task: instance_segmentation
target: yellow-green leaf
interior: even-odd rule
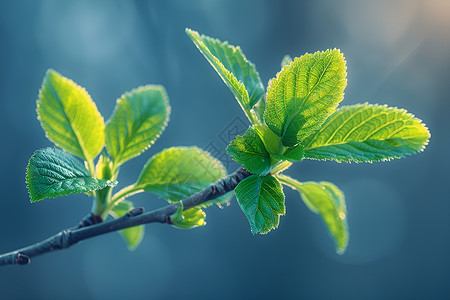
[[[325,122],[320,130],[307,138],[304,142],[305,148],[305,158],[351,162],[365,162],[380,161],[395,158],[401,158],[422,151],[428,143],[430,133],[424,124],[418,119],[404,110],[385,106],[363,104],[343,107],[337,111]]]
[[[104,122],[95,104],[84,88],[78,85],[71,80],[52,70],[48,70],[45,77],[39,94],[39,98],[37,102],[37,109],[38,117],[45,132],[47,137],[57,146],[85,160],[89,161],[99,154],[104,145]]]
[[[343,97],[343,91],[346,85],[346,67],[344,58],[338,49],[306,54],[299,58],[295,58],[291,64],[283,67],[276,77],[269,82],[264,119],[269,128],[281,138],[284,146],[291,147],[301,142],[309,135],[318,130],[329,115],[333,113],[336,107]]]
[[[124,162],[138,155],[151,146],[159,136],[166,126],[169,118],[170,108],[167,95],[163,86],[157,85],[146,85],[133,90],[124,94],[117,101],[116,107],[112,116],[106,125],[106,147],[114,162],[119,165]]]
[[[214,158],[207,152],[195,147],[173,147],[164,150],[150,158],[144,167],[135,185],[135,189],[141,189],[158,195],[170,202],[177,202],[207,187],[222,177],[226,176],[226,171],[221,162]],[[208,205],[214,203],[221,203],[229,198],[225,195],[215,199],[204,203],[203,205]]]
[[[349,237],[347,221],[347,213],[344,195],[334,184],[327,182],[306,182],[302,183],[285,175],[276,175],[282,183],[287,185],[296,190],[300,193],[301,197],[309,209],[315,213],[320,215],[330,235],[336,243],[336,252],[340,254],[344,253],[348,243]]]
[[[258,73],[255,67],[245,56],[239,46],[233,46],[225,42],[202,35],[195,31],[187,28],[186,32],[191,39],[200,51],[210,63],[225,83],[231,90],[247,116],[252,123],[255,123],[255,117],[251,111],[253,107],[262,97],[264,93],[264,88]]]

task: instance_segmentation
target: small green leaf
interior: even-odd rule
[[[401,158],[422,151],[428,143],[430,136],[429,131],[421,121],[402,109],[392,108],[385,106],[363,104],[343,107],[337,111],[325,122],[320,130],[307,138],[304,142],[305,148],[305,158],[325,160],[334,160],[340,162],[365,162],[380,161],[395,158]]]
[[[280,183],[275,177],[268,175],[264,177],[253,175],[241,181],[235,189],[235,194],[240,207],[249,221],[251,228],[253,234],[261,233],[264,234],[277,227],[279,223],[279,216],[285,214],[284,194]]]
[[[170,219],[173,227],[180,229],[190,229],[206,225],[205,218],[206,220],[206,214],[201,209],[194,207],[183,211],[183,204],[180,200],[180,204],[177,210],[174,214],[170,216]]]
[[[163,86],[157,85],[146,85],[133,90],[124,94],[117,101],[116,107],[112,116],[106,125],[106,146],[114,162],[119,165],[128,160],[137,156],[152,145],[166,127],[169,118],[170,108],[167,95]]]
[[[309,135],[320,128],[329,115],[333,113],[336,107],[343,97],[343,91],[346,85],[346,69],[344,57],[338,49],[306,54],[299,58],[295,58],[291,64],[285,66],[269,84],[264,119],[269,128],[281,138],[284,146],[291,147],[301,142]]]
[[[309,182],[301,183],[285,175],[279,174],[278,178],[281,182],[291,187],[299,192],[303,200],[309,209],[315,213],[320,215],[330,235],[336,243],[336,250],[338,254],[344,253],[347,246],[349,237],[347,221],[347,214],[344,196],[342,192],[333,184],[328,182],[322,182],[318,183],[314,182]]]
[[[222,42],[218,39],[214,39],[187,28],[186,33],[191,39],[200,51],[210,63],[225,83],[230,89],[234,95],[249,119],[252,123],[256,122],[250,110],[262,97],[264,93],[264,88],[258,73],[255,67],[245,56],[239,46],[237,47],[230,45],[226,42]]]
[[[253,174],[265,175],[269,173],[271,169],[271,163],[270,156],[265,147],[263,142],[257,132],[253,127],[249,127],[243,136],[237,136],[230,144],[227,148],[227,152],[232,155],[234,160],[239,164],[243,165],[246,170]]]
[[[145,227],[143,224],[138,226],[132,227],[125,229],[120,230],[119,233],[123,238],[127,245],[129,250],[134,250],[138,247],[142,240],[144,235]],[[109,213],[112,217],[116,219],[121,217],[125,215],[126,213],[134,208],[133,203],[127,200],[123,200],[115,206],[112,209]]]
[[[285,55],[282,60],[281,63],[281,68],[282,68],[287,65],[290,65],[292,62],[293,61],[291,56],[289,55]]]
[[[214,158],[207,152],[195,147],[173,147],[164,150],[150,158],[144,167],[135,185],[137,189],[141,189],[158,195],[170,202],[177,202],[205,188],[226,175],[226,171],[221,162]],[[229,197],[225,195],[216,199],[206,202],[206,205],[217,203],[221,203]]]
[[[48,198],[53,198],[59,196],[87,192],[102,189],[108,186],[114,186],[118,183],[109,180],[92,178],[89,174],[84,165],[77,159],[68,153],[56,148],[46,148],[35,151],[30,159],[27,168],[26,182],[32,203]]]
[[[37,102],[37,109],[38,117],[45,132],[47,137],[57,146],[85,160],[90,161],[100,152],[104,145],[104,122],[95,104],[85,89],[81,87],[69,79],[52,70],[48,70],[45,77],[39,94],[39,98]]]
[[[287,148],[284,153],[280,154],[271,154],[271,157],[278,160],[286,160],[292,162],[298,162],[302,160],[304,156],[304,146],[300,144],[299,145],[292,147]]]

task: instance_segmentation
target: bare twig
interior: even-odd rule
[[[157,222],[170,224],[170,216],[175,213],[180,203],[175,203],[159,209],[145,213],[143,208],[136,208],[130,211],[122,217],[112,221],[100,223],[102,220],[90,214],[81,220],[79,224],[75,227],[63,230],[56,234],[40,242],[11,252],[0,255],[0,266],[14,264],[24,265],[29,263],[31,258],[41,254],[70,247],[85,239],[139,225]],[[182,200],[184,209],[193,207],[207,201],[212,200],[233,190],[239,182],[252,174],[241,168],[233,173],[219,180],[207,188],[196,193]]]

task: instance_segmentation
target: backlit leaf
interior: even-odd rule
[[[322,124],[334,110],[343,97],[343,91],[346,85],[346,69],[344,57],[339,50],[334,49],[312,54],[306,54],[299,58],[295,58],[291,64],[285,66],[269,84],[266,103],[266,110],[264,115],[265,121],[269,128],[281,138],[284,146],[291,147],[301,142],[309,135],[320,128]]]
[[[59,196],[87,192],[102,189],[108,186],[114,186],[118,183],[105,179],[100,179],[92,178],[89,174],[82,162],[68,153],[56,148],[46,148],[35,151],[30,159],[27,167],[26,182],[32,203],[47,198],[53,198]]]
[[[200,51],[210,63],[225,83],[231,90],[244,111],[253,123],[254,118],[250,110],[262,97],[264,93],[264,88],[258,73],[255,67],[245,56],[239,46],[235,47],[225,42],[202,35],[195,31],[187,28],[186,32],[191,39]]]
[[[253,234],[261,233],[264,234],[277,227],[279,223],[279,216],[285,214],[284,194],[280,183],[276,178],[270,175],[262,177],[262,176],[253,175],[241,181],[235,189],[235,194],[240,207],[249,221],[251,228]]]
[[[100,152],[104,145],[104,122],[95,104],[85,89],[81,87],[69,79],[52,70],[48,70],[45,77],[39,94],[39,98],[37,102],[37,109],[38,117],[45,132],[47,137],[57,146],[87,161],[91,160]]]
[[[206,215],[203,210],[195,207],[187,209],[188,210],[183,210],[183,204],[181,200],[180,204],[177,210],[174,214],[170,216],[171,224],[174,227],[180,229],[190,229],[206,225],[205,218],[206,220]]]
[[[284,175],[277,175],[281,182],[291,187],[299,192],[303,200],[310,210],[320,215],[330,235],[336,243],[336,249],[337,253],[342,254],[345,250],[348,244],[349,235],[347,221],[347,214],[344,196],[342,192],[333,184],[328,182],[307,182],[301,183],[296,180]]]
[[[164,87],[157,85],[146,85],[133,90],[124,94],[117,101],[116,107],[112,116],[106,125],[106,146],[108,151],[116,164],[120,164],[138,155],[151,146],[159,136],[166,126],[169,118],[170,108],[167,95]]]
[[[141,189],[158,195],[170,202],[177,202],[205,188],[226,175],[226,171],[221,162],[214,158],[207,152],[195,147],[173,147],[164,150],[150,158],[144,167],[135,185],[137,189]],[[203,203],[206,205],[214,203],[220,203],[229,197],[225,195],[216,199]]]
[[[337,111],[327,120],[319,131],[309,137],[304,141],[305,149],[305,158],[326,160],[366,162],[386,160],[393,158],[401,158],[422,151],[427,144],[430,137],[429,131],[421,121],[402,109],[392,108],[385,106],[364,104],[344,107]]]
[[[120,230],[119,233],[127,244],[129,250],[134,250],[138,247],[142,240],[144,235],[145,227],[144,225],[137,225],[139,226],[132,227],[125,229]],[[116,219],[121,217],[125,215],[126,213],[134,208],[134,206],[132,202],[124,200],[112,208],[113,209],[109,212],[112,217]]]

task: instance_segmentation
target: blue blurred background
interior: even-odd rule
[[[285,187],[287,211],[278,229],[265,236],[252,236],[247,221],[234,200],[228,208],[208,208],[207,226],[192,231],[182,231],[158,224],[148,225],[142,245],[131,253],[116,233],[85,241],[70,249],[36,257],[29,266],[11,266],[0,268],[0,299],[9,299],[385,299],[450,299],[450,186],[449,182],[450,44],[450,0],[358,1],[212,1],[86,1],[0,1],[0,108],[1,166],[0,253],[36,242],[78,222],[91,209],[91,200],[83,195],[63,197],[30,204],[25,185],[25,166],[34,150],[51,145],[36,118],[35,103],[45,71],[51,67],[87,88],[106,121],[112,112],[116,100],[123,92],[147,83],[162,84],[166,87],[172,106],[171,120],[166,131],[151,149],[122,167],[120,186],[134,182],[142,166],[153,153],[174,145],[196,145],[205,148],[213,144],[224,151],[223,133],[234,122],[241,120],[248,123],[230,92],[185,34],[185,26],[240,46],[249,59],[255,63],[264,83],[275,75],[285,54],[296,56],[329,48],[340,48],[348,62],[348,83],[343,104],[370,102],[402,107],[424,120],[433,135],[427,150],[421,154],[387,163],[357,164],[305,161],[292,167],[288,173],[300,180],[332,181],[345,192],[351,236],[347,252],[339,257],[319,218],[308,210],[295,192]],[[138,195],[135,202],[148,210],[162,206],[162,201],[149,195]],[[237,167],[222,156],[230,173]]]

